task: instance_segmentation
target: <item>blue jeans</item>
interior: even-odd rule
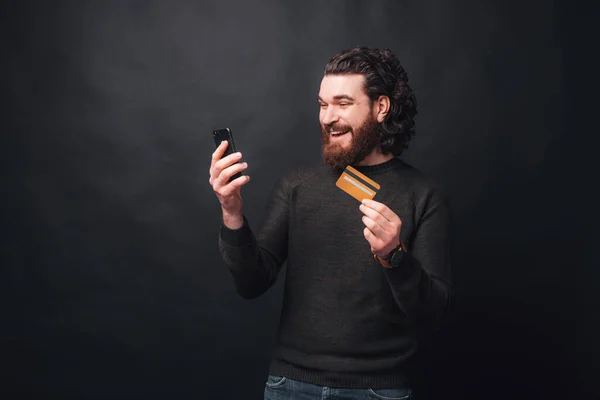
[[[283,377],[269,375],[267,382],[265,383],[264,400],[285,400],[289,399],[298,400],[310,400],[314,399],[323,400],[333,399],[340,400],[411,400],[411,392],[410,388],[370,389],[353,389],[324,387]]]

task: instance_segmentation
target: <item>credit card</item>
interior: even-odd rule
[[[381,186],[351,166],[347,166],[337,181],[336,186],[359,201],[360,203],[364,199],[373,199]]]

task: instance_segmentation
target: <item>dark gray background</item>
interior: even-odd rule
[[[449,194],[455,218],[454,285],[458,300],[455,316],[438,335],[425,342],[414,378],[420,399],[590,398],[597,393],[598,272],[592,251],[591,199],[586,196],[591,151],[576,138],[595,129],[585,125],[595,111],[585,100],[588,91],[567,81],[592,68],[570,56],[582,47],[574,38],[594,21],[583,9],[547,1],[306,1],[287,4],[273,0],[260,2],[124,1],[2,2],[0,7],[2,118],[2,202],[0,343],[1,391],[12,398],[56,394],[63,398],[261,398],[281,302],[282,281],[261,298],[249,302],[238,297],[218,255],[219,205],[208,183],[209,158],[214,148],[211,129],[230,126],[254,180],[243,190],[245,211],[253,227],[259,224],[268,191],[282,172],[298,164],[318,160],[320,152],[316,97],[325,62],[340,50],[357,45],[392,48],[406,68],[418,100],[417,134],[404,159],[436,178]]]

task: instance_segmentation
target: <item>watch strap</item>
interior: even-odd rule
[[[401,239],[400,242],[398,246],[393,249],[390,253],[390,255],[389,260],[386,260],[379,257],[375,254],[373,254],[375,260],[376,260],[381,263],[383,267],[391,269],[394,268],[389,262],[394,254],[395,253],[400,250],[404,252],[408,252],[407,251],[406,247],[402,241]]]

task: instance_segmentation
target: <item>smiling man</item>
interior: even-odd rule
[[[389,98],[381,96],[375,105],[365,92],[365,76],[358,74],[349,74],[345,75],[326,75],[322,81],[319,97],[321,129],[323,148],[323,160],[328,165],[342,168],[348,165],[363,165],[376,164],[393,158],[391,154],[383,155],[379,146],[377,133],[379,124],[383,121],[389,109]]]
[[[299,168],[283,176],[271,192],[264,220],[255,235],[242,211],[241,188],[250,181],[246,175],[228,182],[231,176],[247,168],[239,152],[222,158],[228,143],[220,145],[212,156],[209,181],[221,205],[223,223],[219,237],[219,246],[224,262],[231,272],[237,292],[245,298],[255,298],[267,291],[276,280],[283,264],[287,261],[284,295],[276,343],[264,394],[264,399],[410,399],[411,389],[408,377],[420,334],[437,329],[448,315],[451,303],[450,266],[450,208],[446,197],[432,179],[402,160],[401,156],[413,135],[416,100],[405,71],[391,51],[360,47],[345,51],[333,57],[326,66],[318,96],[323,162],[307,168]],[[359,202],[335,184],[349,165],[357,173],[380,187],[374,198]]]

